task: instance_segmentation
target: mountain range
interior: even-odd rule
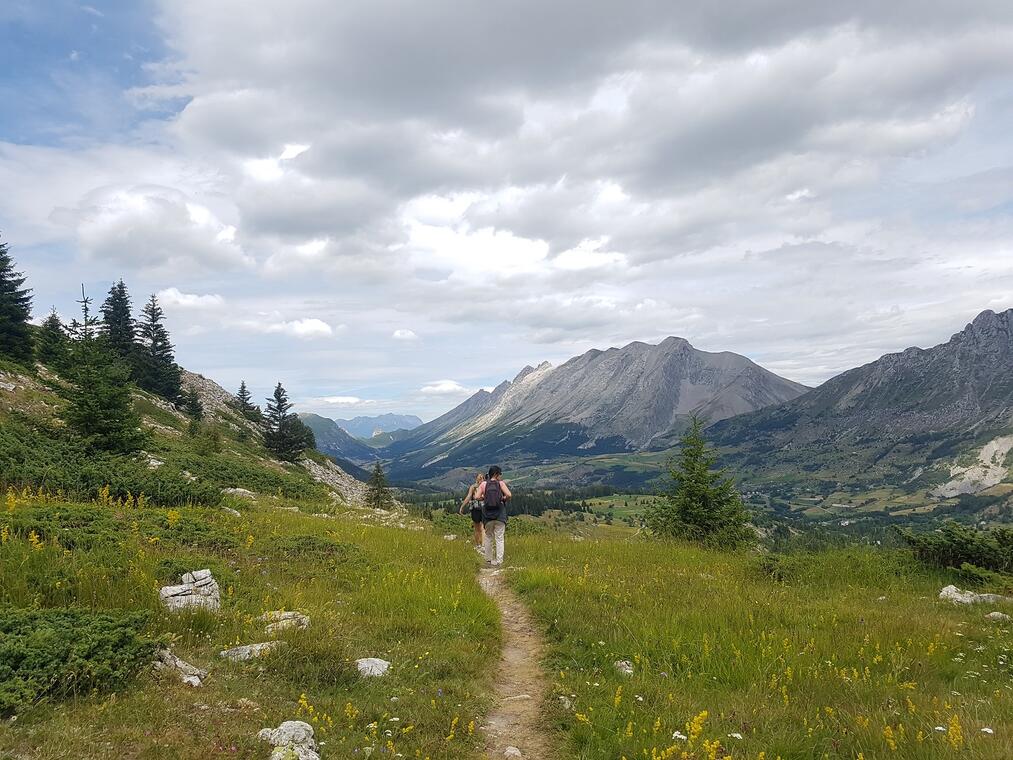
[[[698,350],[683,338],[669,337],[656,346],[636,341],[623,347],[589,351],[556,367],[548,363],[525,368],[511,381],[505,381],[490,392],[482,390],[451,411],[392,442],[381,454],[391,460],[392,472],[403,478],[429,478],[459,467],[480,467],[494,461],[515,466],[525,463],[668,447],[683,430],[692,415],[716,421],[794,399],[809,390],[804,386],[778,376],[740,355],[728,352],[712,353]]]
[[[374,461],[377,457],[375,450],[350,434],[334,420],[311,413],[300,413],[299,418],[313,431],[316,441],[316,449],[336,459],[358,464]]]
[[[418,416],[387,413],[373,416],[358,416],[351,419],[333,419],[335,423],[353,437],[361,439],[369,439],[385,433],[391,433],[401,430],[411,430],[424,424]]]

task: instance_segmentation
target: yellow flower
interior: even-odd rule
[[[953,714],[949,722],[947,733],[947,740],[954,749],[961,749],[964,744],[964,740],[963,731],[958,714]]]

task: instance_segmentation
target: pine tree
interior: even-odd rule
[[[647,525],[654,534],[663,537],[684,538],[722,548],[735,548],[750,542],[754,535],[747,523],[748,515],[732,481],[723,470],[716,469],[717,456],[704,439],[702,421],[694,416],[690,428],[681,440],[681,449],[677,458],[670,462],[669,471],[672,485],[670,491],[648,509],[645,516]]]
[[[164,326],[164,314],[158,302],[157,297],[153,294],[142,310],[142,319],[138,328],[140,348],[135,374],[139,386],[168,400],[175,401],[181,394],[181,371],[174,359],[173,348],[168,332]]]
[[[82,308],[83,322],[78,323],[80,338],[73,344],[70,364],[72,385],[66,392],[68,404],[65,414],[66,423],[96,449],[123,453],[135,451],[143,444],[144,436],[140,429],[140,420],[133,408],[129,369],[94,334],[94,318],[90,314],[91,301],[82,290]]]
[[[68,365],[70,342],[66,329],[62,323],[54,307],[51,312],[43,322],[37,336],[35,344],[35,352],[36,360],[45,365],[58,370],[65,369]]]
[[[72,339],[76,341],[89,341],[95,336],[99,321],[98,318],[91,314],[91,309],[92,299],[86,295],[85,288],[83,283],[81,287],[82,298],[76,302],[81,306],[82,314],[82,321],[80,322],[74,317],[69,328],[69,332]]]
[[[291,412],[292,406],[282,385],[278,383],[272,397],[267,399],[264,438],[265,446],[281,460],[293,462],[307,449],[315,447],[315,440],[312,432],[296,415]]]
[[[0,242],[0,356],[5,356],[22,363],[30,363],[33,357],[32,339],[29,323],[31,315],[31,290],[23,287],[26,279],[20,272],[16,271],[6,243]]]
[[[371,477],[367,484],[367,490],[365,500],[367,506],[374,509],[386,509],[391,505],[392,499],[383,468],[381,463],[377,461],[374,467]]]
[[[131,301],[123,279],[111,287],[106,300],[101,307],[102,319],[101,332],[112,352],[131,367],[137,362],[136,327],[132,314]]]
[[[252,396],[248,389],[244,379],[236,395],[236,405],[239,410],[246,418],[256,422],[262,421],[263,416],[259,407],[252,403]]]
[[[185,412],[192,420],[199,421],[203,420],[205,412],[203,404],[195,388],[191,386],[182,394],[182,405]]]

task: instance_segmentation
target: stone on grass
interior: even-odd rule
[[[220,491],[224,495],[230,495],[238,498],[251,499],[256,499],[256,494],[248,489],[240,488],[225,488]]]
[[[277,641],[270,641],[248,645],[244,645],[221,651],[218,656],[236,662],[241,662],[265,656],[274,650],[282,646],[285,642]]]
[[[153,666],[154,671],[159,674],[174,674],[185,684],[195,688],[203,686],[203,681],[208,675],[207,671],[196,667],[182,660],[171,653],[168,649],[163,648],[158,650]]]
[[[1011,598],[995,594],[981,594],[970,591],[963,591],[953,585],[948,585],[942,589],[939,595],[939,599],[951,602],[955,604],[964,604],[1013,602]]]
[[[227,506],[222,506],[222,510],[235,517],[240,517],[242,516],[239,511]]]
[[[310,617],[304,614],[296,611],[275,610],[277,611],[270,611],[260,616],[259,621],[269,624],[265,627],[265,632],[269,635],[273,635],[280,632],[288,630],[303,630],[309,627],[310,623]]]
[[[181,579],[181,585],[161,587],[159,594],[162,604],[171,611],[193,608],[202,608],[216,611],[220,609],[221,596],[219,586],[209,569],[201,569],[184,574]]]
[[[616,671],[622,675],[629,677],[633,675],[634,671],[632,663],[628,660],[615,661],[614,666]]]
[[[447,541],[453,541],[457,539],[457,536],[452,534],[447,534],[443,536],[443,539]]]
[[[503,756],[506,758],[522,758],[523,756],[520,750],[516,747],[512,746],[508,746],[504,751]]]
[[[381,658],[364,658],[356,660],[356,666],[361,676],[366,677],[382,677],[387,673],[391,665],[391,663],[382,659]]]
[[[260,740],[267,742],[274,747],[271,756],[271,760],[319,760],[319,756],[316,751],[317,747],[312,726],[302,721],[285,721],[274,729],[266,728],[261,730],[257,735]]]
[[[984,617],[989,620],[995,622],[1007,622],[1013,620],[1010,615],[998,611],[994,611],[989,613]]]

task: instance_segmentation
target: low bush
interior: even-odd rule
[[[29,610],[0,609],[0,716],[7,716],[42,699],[59,699],[95,691],[105,692],[120,689],[145,663],[150,662],[156,643],[141,634],[148,616],[138,612],[91,612],[73,609]]]
[[[281,536],[270,539],[267,545],[267,553],[276,556],[284,556],[326,558],[342,561],[359,557],[361,553],[360,548],[352,544],[317,535],[307,534],[303,535]]]
[[[965,565],[994,573],[1013,574],[1013,528],[996,528],[986,531],[980,531],[951,521],[943,524],[937,532],[917,533],[909,529],[900,529],[899,533],[906,544],[911,548],[918,559],[934,567],[960,569]]]

